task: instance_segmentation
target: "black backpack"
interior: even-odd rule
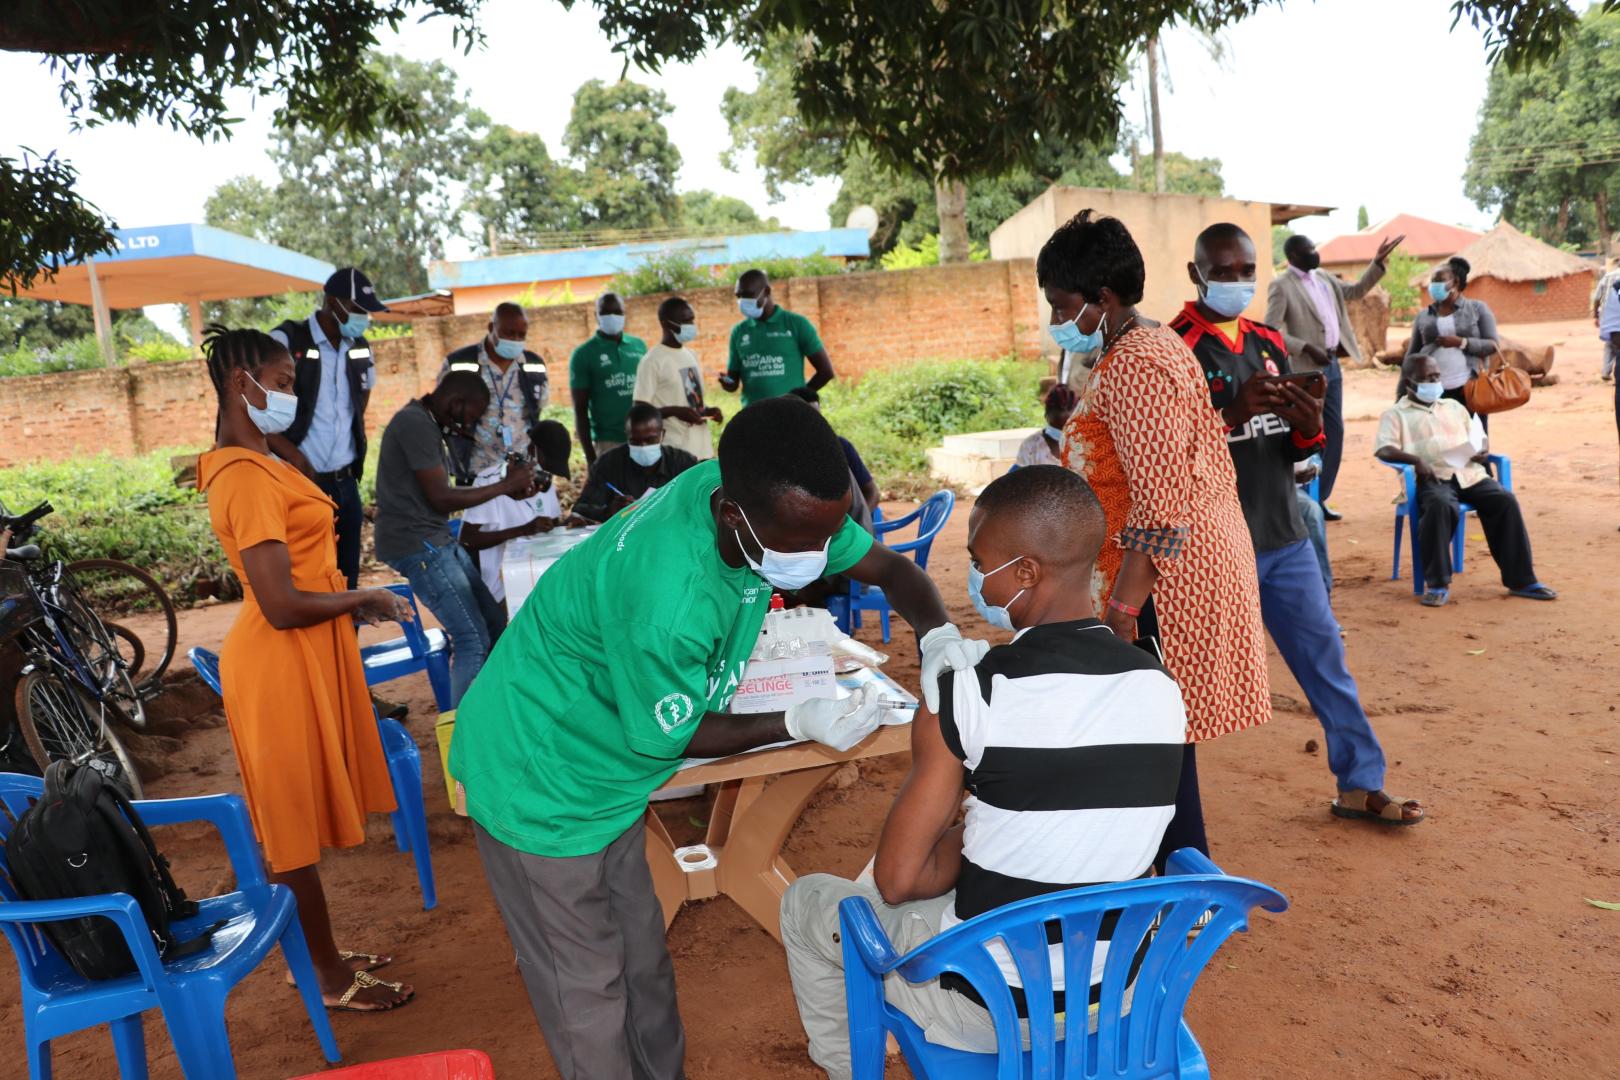
[[[196,914],[198,908],[173,881],[166,858],[156,850],[151,835],[127,797],[94,768],[57,760],[46,769],[44,796],[18,819],[5,844],[12,883],[23,900],[45,901],[123,892],[138,901],[161,959],[168,961],[206,949],[216,926],[184,944],[175,938],[170,923]],[[40,924],[40,928],[79,974],[93,980],[115,978],[136,971],[136,963],[116,923],[104,916],[91,916]]]

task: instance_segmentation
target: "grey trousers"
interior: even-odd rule
[[[794,992],[813,1061],[834,1080],[846,1080],[853,1075],[837,905],[848,896],[867,897],[895,949],[903,954],[939,933],[943,913],[954,903],[954,891],[937,898],[890,906],[883,902],[875,887],[828,874],[813,874],[797,879],[784,894],[781,910],[781,931]],[[884,980],[885,999],[923,1029],[928,1042],[970,1052],[993,1053],[998,1045],[989,1012],[966,997],[940,986],[937,980],[915,985],[892,973]]]
[[[666,946],[664,921],[645,856],[643,822],[639,821],[600,853],[568,858],[551,858],[524,853],[505,845],[474,823],[478,847],[488,881],[509,934],[532,1007],[563,1080],[682,1080],[685,1036],[678,1011],[673,966]]]

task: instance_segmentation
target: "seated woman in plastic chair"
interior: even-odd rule
[[[1492,478],[1484,467],[1489,455],[1483,448],[1459,466],[1447,454],[1468,441],[1469,415],[1465,407],[1445,396],[1438,362],[1431,356],[1415,354],[1403,363],[1398,401],[1381,416],[1375,454],[1381,461],[1412,466],[1418,482],[1419,520],[1412,526],[1418,533],[1426,587],[1421,604],[1435,608],[1448,602],[1452,569],[1451,544],[1464,501],[1476,512],[1503,582],[1513,596],[1552,601],[1558,593],[1538,581],[1534,570],[1529,537],[1516,497]]]
[[[1011,643],[990,649],[975,669],[941,682],[938,714],[920,706],[912,728],[912,769],[884,824],[870,884],[817,873],[797,879],[783,895],[781,929],[793,985],[813,1060],[837,1080],[851,1076],[852,1063],[838,906],[846,897],[865,896],[895,948],[904,953],[958,923],[1014,901],[1082,885],[1129,880],[1149,872],[1172,814],[1181,770],[1187,716],[1176,684],[1151,654],[1116,636],[1094,617],[1090,580],[1105,531],[1103,510],[1085,480],[1059,466],[1034,465],[997,478],[981,494],[969,522],[970,598],[992,627],[1021,631]],[[929,1043],[985,1054],[997,1048],[991,1017],[967,980],[944,978],[923,984],[886,979],[884,996],[922,1028]],[[1098,943],[1091,971],[1077,978],[1096,995],[1108,946]],[[953,826],[964,792],[964,769],[976,773],[965,825]],[[1023,985],[1011,956],[997,960],[1011,987]]]

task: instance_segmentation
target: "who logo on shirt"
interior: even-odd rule
[[[667,695],[654,706],[654,717],[665,734],[671,734],[676,729],[692,719],[695,713],[694,705],[692,699],[684,693],[675,692]]]

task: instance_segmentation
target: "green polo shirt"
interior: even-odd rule
[[[549,857],[571,857],[599,852],[633,826],[646,808],[648,796],[676,771],[705,711],[725,712],[762,627],[772,588],[750,568],[730,568],[720,558],[710,499],[721,480],[717,460],[700,463],[613,518],[546,572],[501,637],[458,708],[449,769],[465,788],[469,815],[496,839],[523,852]],[[865,556],[874,541],[848,518],[829,546],[829,573],[845,571]]]
[[[806,383],[804,371],[806,357],[821,350],[823,345],[813,325],[803,316],[777,306],[769,317],[763,320],[745,319],[733,328],[730,338],[728,373],[742,381],[741,398],[743,405],[782,395]]]
[[[589,404],[592,439],[618,443],[626,441],[625,423],[627,414],[633,402],[633,391],[638,365],[648,350],[645,342],[626,333],[617,343],[599,331],[572,352],[569,367],[569,386],[574,395],[586,394]]]

